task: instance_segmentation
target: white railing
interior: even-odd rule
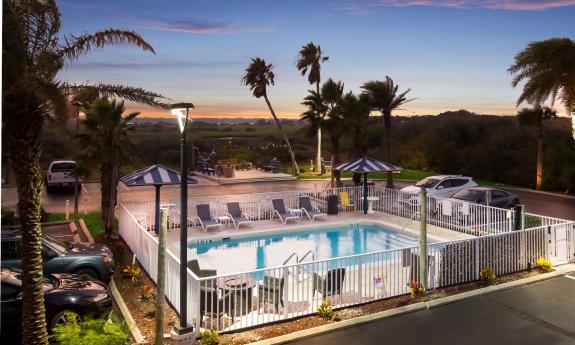
[[[199,278],[188,269],[188,322],[197,329],[201,327],[221,331],[231,331],[316,313],[324,298],[335,308],[346,307],[409,293],[412,282],[419,284],[419,246],[399,249],[307,262],[204,278]],[[493,234],[462,240],[428,244],[428,288],[433,289],[478,280],[480,269],[491,267],[497,276],[527,269],[541,256],[557,264],[575,259],[575,222],[559,222],[551,225],[544,225],[531,229]],[[157,275],[157,239],[144,228],[125,206],[120,205],[119,211],[120,225],[120,234],[137,257],[143,269],[156,281]],[[166,261],[166,297],[177,311],[179,304],[179,260],[168,250]]]

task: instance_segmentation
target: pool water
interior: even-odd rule
[[[223,240],[217,240],[203,243],[199,242],[193,242],[188,245],[192,255],[198,256],[202,264],[211,266],[210,268],[217,269],[218,274],[225,274],[283,265],[287,258],[294,253],[301,259],[309,251],[313,252],[315,260],[327,259],[345,256],[416,246],[419,244],[417,239],[404,236],[390,229],[377,226],[358,225],[353,227],[349,226],[333,228],[318,229],[311,231],[295,231],[287,233]],[[311,261],[311,254],[305,260],[305,263]],[[295,256],[289,263],[295,263]]]

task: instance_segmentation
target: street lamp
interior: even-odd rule
[[[181,199],[180,222],[180,321],[179,328],[175,329],[177,335],[182,336],[190,334],[193,331],[193,327],[188,328],[187,323],[187,223],[187,204],[188,180],[187,143],[186,130],[189,114],[189,110],[194,108],[193,103],[178,103],[171,105],[171,113],[177,118],[181,135],[181,191],[180,195]]]
[[[78,134],[79,130],[79,118],[80,110],[83,105],[80,101],[75,101],[71,104],[76,108],[76,134]]]

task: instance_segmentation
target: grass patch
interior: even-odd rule
[[[82,218],[93,238],[104,232],[104,227],[102,221],[102,217],[100,212],[93,212],[86,215],[79,214],[77,220],[72,213],[70,216],[70,220],[77,221]],[[61,221],[65,220],[65,213],[50,213],[48,216],[48,221]],[[118,221],[116,218],[114,222],[114,227],[118,229]]]
[[[405,169],[399,174],[394,174],[393,178],[397,180],[420,180],[424,178],[430,176],[435,175],[438,173],[419,170]],[[304,180],[322,180],[330,178],[330,172],[322,175],[318,175],[310,169],[310,164],[299,166],[305,170],[305,172],[299,175],[297,179]],[[372,173],[368,174],[368,178],[373,179],[379,179],[384,180],[388,177],[386,173],[381,172],[379,173]],[[341,177],[344,178],[351,178],[353,174],[349,172],[342,172]]]

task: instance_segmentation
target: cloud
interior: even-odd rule
[[[504,10],[532,11],[549,9],[570,6],[575,6],[575,0],[369,0],[365,1],[355,0],[343,0],[343,2],[332,6],[333,10],[340,11],[355,15],[365,15],[371,13],[378,8],[387,7],[413,7],[417,6],[436,7],[464,9],[473,9],[481,8],[485,9]]]
[[[251,32],[268,32],[276,30],[274,26],[247,26],[232,22],[213,22],[191,18],[171,19],[152,19],[144,18],[139,20],[139,24],[147,28],[162,31],[178,32],[197,33],[228,33]]]

